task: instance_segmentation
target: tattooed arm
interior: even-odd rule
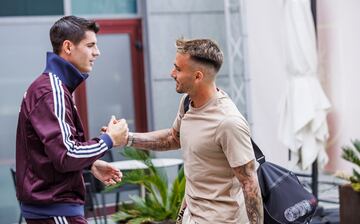
[[[180,147],[179,134],[180,133],[172,128],[168,129],[165,129],[151,132],[143,133],[133,133],[133,137],[134,137],[132,146],[139,149],[162,151],[181,148]]]
[[[244,165],[233,168],[233,172],[238,179],[242,187],[245,200],[245,203],[248,217],[251,224],[263,224],[263,209],[261,193],[260,188],[258,182],[256,170],[255,165],[255,161],[253,160]]]

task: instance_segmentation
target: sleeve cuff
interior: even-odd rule
[[[111,149],[113,147],[113,143],[109,135],[105,133],[106,134],[102,134],[98,137],[104,141],[108,148],[109,149]]]

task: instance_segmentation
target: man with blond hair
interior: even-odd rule
[[[261,195],[255,167],[255,159],[250,138],[250,131],[246,121],[230,98],[224,91],[216,88],[215,79],[223,61],[223,53],[214,41],[207,39],[198,39],[190,40],[178,39],[176,43],[177,51],[171,76],[176,82],[176,92],[185,93],[180,102],[178,112],[174,122],[172,128],[145,133],[129,133],[128,145],[140,149],[161,151],[182,148],[183,152],[186,186],[185,198],[187,206],[184,214],[183,223],[190,224],[214,224],[263,223],[263,211]],[[184,107],[184,100],[189,100],[188,111]]]

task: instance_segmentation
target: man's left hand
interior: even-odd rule
[[[107,162],[100,160],[96,160],[93,164],[91,168],[91,173],[99,180],[107,186],[115,184],[121,181],[122,175],[121,171]]]

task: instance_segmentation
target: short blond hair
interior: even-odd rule
[[[223,62],[223,53],[220,49],[218,45],[215,41],[208,39],[196,39],[188,40],[181,38],[176,40],[177,52],[183,54],[189,54],[191,59],[197,62],[208,66],[212,66],[215,70],[215,73],[219,71]]]

